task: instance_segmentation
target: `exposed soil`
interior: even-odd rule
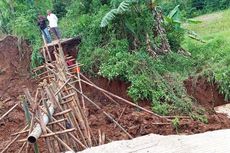
[[[5,98],[11,97],[11,99],[16,100],[17,98],[22,92],[21,88],[24,86],[31,89],[36,85],[30,78],[29,68],[30,64],[30,62],[31,48],[24,42],[22,42],[20,46],[21,46],[19,50],[18,43],[18,39],[12,36],[8,36],[0,40],[0,87],[1,85],[0,92],[0,98],[4,99]]]
[[[133,137],[137,137],[151,133],[154,133],[164,135],[175,134],[177,133],[174,127],[170,124],[166,124],[165,120],[162,119],[149,114],[132,107],[128,106],[122,102],[118,101],[120,105],[114,104],[110,100],[93,88],[83,84],[83,89],[86,94],[94,100],[96,99],[98,105],[103,108],[103,111],[110,113]],[[181,133],[192,134],[221,129],[230,128],[230,120],[223,114],[216,114],[213,110],[209,104],[208,98],[203,98],[208,100],[206,101],[201,101],[201,105],[208,110],[208,120],[209,124],[205,124],[200,122],[189,119],[181,119],[178,132]],[[87,106],[89,107],[88,115],[90,126],[96,131],[98,131],[94,129],[102,129],[106,134],[109,139],[114,140],[128,139],[127,135],[118,128],[113,128],[116,126],[110,120],[105,117],[102,112],[91,106]],[[123,83],[120,81],[110,81],[104,78],[91,78],[92,81],[99,86],[107,90],[124,98],[129,99],[126,92],[129,85]],[[150,104],[147,102],[140,102],[139,104],[145,108],[150,109]],[[219,95],[219,101],[216,105],[224,104],[223,96]],[[206,95],[205,90],[201,90],[202,88],[197,90],[197,92],[203,92],[205,94],[203,96],[210,96],[208,90]],[[211,86],[206,82],[200,82],[200,86]],[[217,94],[216,86],[213,87],[213,92]],[[187,83],[185,87],[191,87]],[[199,104],[199,96],[197,100]],[[157,124],[161,122],[163,124]],[[190,88],[187,89],[190,91]],[[210,89],[206,88],[205,89]]]
[[[24,93],[23,92],[22,88],[25,87],[29,88],[31,91],[36,86],[35,82],[31,80],[29,70],[31,50],[25,42],[22,42],[21,47],[21,52],[19,51],[18,44],[18,39],[12,36],[8,36],[0,40],[0,117],[18,101],[18,96]],[[19,108],[17,108],[0,122],[0,150],[2,150],[11,139],[10,135],[19,130],[23,128],[24,124],[24,115],[23,111]],[[16,148],[12,148],[9,152],[15,152]]]
[[[160,118],[149,114],[127,105],[120,101],[116,101],[120,104],[114,103],[97,90],[89,86],[83,84],[83,91],[88,96],[102,108],[102,111],[87,103],[87,115],[92,132],[96,138],[97,137],[99,129],[106,134],[107,141],[116,140],[128,139],[128,136],[118,128],[101,112],[104,111],[112,115],[115,120],[116,120],[134,137],[145,135],[151,133],[166,135],[177,133],[175,129],[171,124]],[[36,89],[36,82],[31,79],[29,73],[30,49],[24,41],[22,44],[22,48],[23,54],[20,54],[17,45],[17,39],[13,37],[7,37],[3,40],[0,40],[0,69],[4,71],[0,75],[0,116],[17,102],[17,97],[23,92],[22,87],[25,86],[31,90]],[[194,86],[193,80],[191,78],[184,82],[190,95],[197,99],[197,103],[201,105],[208,110],[208,118],[209,124],[205,124],[200,122],[185,118],[181,119],[178,132],[181,133],[191,134],[220,129],[230,128],[230,120],[225,116],[227,115],[213,113],[213,107],[219,105],[226,103],[216,89],[217,86],[208,84],[204,79],[198,79]],[[0,121],[0,150],[2,150],[11,140],[10,134],[16,132],[24,127],[24,112],[19,108],[10,113],[3,121]],[[127,95],[127,88],[130,86],[121,81],[109,81],[103,78],[90,78],[94,83],[103,88],[126,99],[130,99]],[[139,104],[145,108],[150,110],[150,103],[146,102],[140,102]],[[7,152],[14,152],[19,148],[21,144],[18,144],[11,147],[11,149]],[[11,101],[3,103],[3,101],[10,97]],[[45,150],[41,150],[41,152],[46,152]],[[46,147],[41,147],[39,148],[43,149]]]
[[[207,109],[212,110],[213,110],[214,107],[217,106],[223,105],[228,103],[230,103],[224,100],[224,96],[219,93],[217,89],[218,89],[218,85],[217,84],[213,84],[209,83],[205,78],[198,77],[200,78],[193,78],[191,77],[183,83],[185,83],[185,86],[189,95],[195,98],[198,103],[199,104]]]

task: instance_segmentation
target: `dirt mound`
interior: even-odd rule
[[[30,81],[30,75],[29,71],[30,61],[31,50],[25,42],[22,42],[19,46],[19,42],[17,38],[12,36],[8,36],[0,40],[0,98],[3,99],[10,97],[16,99],[18,95],[20,95],[22,91],[22,87],[25,86],[29,88],[31,88],[35,85]]]
[[[4,113],[10,108],[18,101],[17,99],[19,95],[23,94],[22,88],[25,87],[29,88],[31,90],[36,86],[35,82],[31,80],[29,70],[31,50],[25,42],[21,43],[20,47],[18,47],[19,42],[17,38],[12,36],[8,36],[0,40],[0,117]],[[24,126],[24,115],[23,111],[19,108],[17,108],[0,122],[0,150],[5,147],[7,143],[9,143],[10,139],[11,139],[10,135],[18,130]],[[6,99],[11,99],[7,101]],[[8,151],[13,152],[15,151]],[[16,148],[11,148],[14,149]]]
[[[191,77],[183,83],[185,83],[185,86],[189,95],[195,98],[198,103],[199,104],[207,109],[212,110],[216,106],[218,106],[229,103],[230,102],[228,102],[224,100],[224,96],[219,93],[217,84],[212,84],[207,81],[207,79],[203,78],[199,78],[195,79]]]

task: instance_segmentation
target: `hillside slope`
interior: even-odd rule
[[[188,28],[194,31],[200,35],[207,43],[201,43],[187,38],[183,46],[192,53],[192,57],[191,61],[195,63],[196,67],[195,76],[203,76],[207,77],[210,83],[214,83],[218,85],[218,89],[221,94],[225,95],[225,100],[229,100],[230,98],[230,58],[230,36],[229,38],[230,32],[230,10],[225,10],[227,11],[219,12],[202,16],[194,18],[203,22],[193,25],[188,26]]]

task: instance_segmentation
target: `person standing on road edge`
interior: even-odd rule
[[[38,20],[37,25],[39,26],[42,33],[45,39],[47,44],[51,43],[52,41],[50,34],[48,30],[46,22],[46,18],[43,16],[39,14],[38,16]]]
[[[48,18],[50,28],[53,33],[54,33],[58,40],[62,39],[61,38],[61,36],[58,26],[57,22],[58,24],[58,19],[56,15],[54,14],[49,10],[47,10],[47,20]]]

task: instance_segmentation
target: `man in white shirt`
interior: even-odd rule
[[[50,28],[53,33],[54,33],[58,40],[62,39],[61,38],[61,36],[57,23],[58,23],[58,19],[56,15],[54,14],[49,10],[47,10],[47,20],[48,18]]]

